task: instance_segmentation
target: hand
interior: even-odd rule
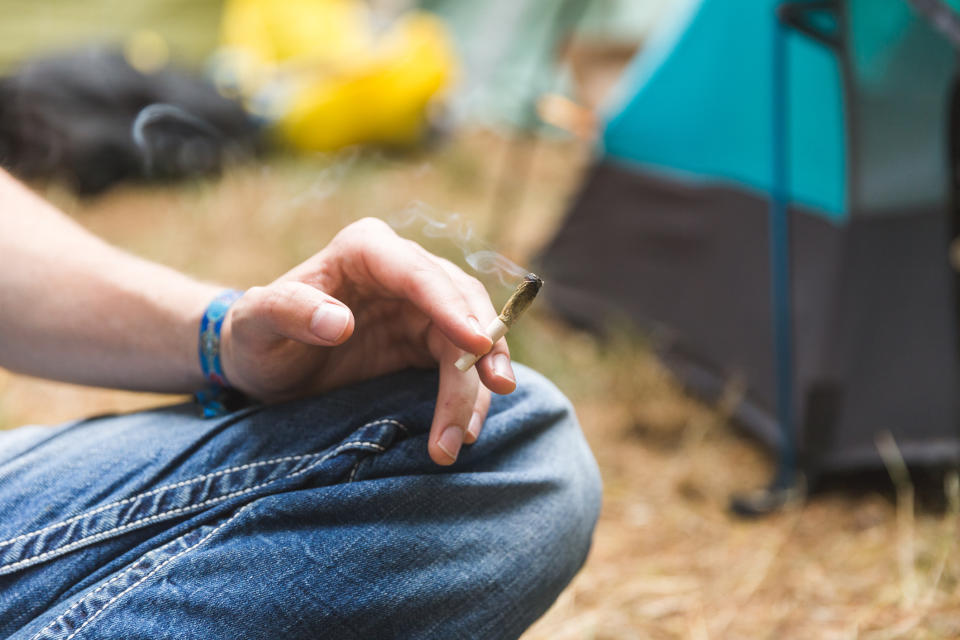
[[[499,340],[474,368],[462,373],[453,364],[463,351],[482,353],[491,348],[490,340],[481,330],[497,315],[483,285],[450,262],[433,255],[414,242],[398,237],[389,226],[377,219],[364,219],[343,229],[327,247],[268,286],[250,288],[233,306],[224,324],[221,349],[224,371],[231,385],[263,401],[279,401],[331,389],[409,367],[439,367],[439,390],[428,445],[430,457],[439,464],[453,464],[462,444],[476,441],[491,402],[491,391],[501,394],[512,393],[516,385],[505,340]]]

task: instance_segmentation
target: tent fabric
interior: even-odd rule
[[[602,137],[606,156],[660,169],[690,174],[691,178],[723,179],[767,193],[772,187],[772,131],[771,114],[772,78],[768,70],[772,55],[774,9],[780,0],[759,0],[751,10],[732,10],[727,2],[688,0],[633,62],[617,91],[624,103],[612,114]],[[839,62],[819,45],[797,35],[788,42],[791,71],[789,81],[791,150],[789,179],[792,199],[817,209],[820,214],[833,219],[842,218],[846,209],[845,188],[844,106]]]
[[[909,462],[944,464],[960,461],[958,281],[948,265],[948,247],[959,226],[949,194],[951,170],[948,161],[955,54],[934,29],[897,0],[846,0],[815,3],[826,12],[819,24],[835,27],[836,37],[817,40],[796,31],[787,36],[786,152],[793,366],[791,371],[796,443],[804,469],[813,472],[880,466],[875,436],[889,430]],[[555,238],[542,253],[540,266],[551,285],[544,291],[552,304],[572,321],[599,329],[625,315],[650,332],[660,354],[690,388],[712,397],[733,377],[746,383],[747,394],[737,413],[741,422],[776,450],[785,447],[777,406],[769,235],[774,152],[772,98],[774,76],[769,55],[778,13],[786,2],[757,2],[748,10],[717,0],[683,2],[625,74],[603,134],[604,148]]]
[[[947,93],[953,81],[956,55],[949,43],[927,23],[913,14],[906,2],[866,0],[849,0],[850,33],[848,63],[852,114],[857,130],[850,144],[856,169],[851,193],[852,205],[861,216],[905,213],[915,206],[946,206],[949,189],[949,175],[946,126]]]

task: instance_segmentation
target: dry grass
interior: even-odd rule
[[[836,490],[766,519],[746,522],[731,517],[725,509],[730,492],[763,484],[771,471],[768,456],[730,427],[723,408],[708,407],[686,395],[641,344],[627,337],[605,344],[563,326],[541,308],[512,335],[515,355],[550,374],[573,399],[605,478],[605,503],[588,564],[547,615],[526,634],[525,639],[724,638],[960,638],[960,556],[955,547],[960,509],[956,476],[949,477],[947,507],[941,511],[915,508],[910,480],[899,475],[895,499],[878,490]],[[475,222],[481,235],[488,235],[494,177],[500,175],[503,141],[487,134],[471,134],[422,156],[399,158],[373,153],[272,161],[264,166],[235,169],[222,180],[163,188],[123,188],[87,204],[54,190],[47,193],[85,225],[123,247],[198,275],[239,287],[266,281],[319,249],[345,222],[366,215],[386,215],[419,198],[439,210],[457,210]],[[549,141],[538,148],[527,188],[506,220],[510,229],[502,250],[522,262],[550,236],[586,158],[583,148]],[[169,400],[163,397],[83,389],[0,373],[0,428],[28,422],[54,422],[89,413],[130,409]],[[491,283],[495,298],[508,293]],[[897,456],[887,450],[893,470]]]

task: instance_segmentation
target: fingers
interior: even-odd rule
[[[421,267],[420,280],[425,282],[424,277],[427,271],[438,269],[445,274],[456,295],[465,301],[470,312],[469,320],[474,320],[482,327],[486,327],[497,315],[486,290],[481,282],[467,274],[453,263],[430,253],[414,242],[400,238],[386,224],[380,223],[387,231],[388,240],[391,244],[398,243],[402,252]],[[476,350],[457,341],[455,336],[438,318],[427,313],[433,323],[457,346],[472,353],[488,353],[477,364],[476,369],[484,385],[489,389],[499,394],[508,394],[515,390],[516,382],[510,361],[509,349],[506,340],[502,338],[489,348],[489,339],[482,350]],[[449,292],[430,296],[431,301],[449,299],[454,294]],[[411,299],[413,303],[426,313],[416,299]],[[374,223],[371,232],[375,234],[378,224]],[[443,307],[443,311],[449,311],[450,307]]]
[[[464,444],[471,444],[477,441],[481,431],[490,406],[492,396],[490,390],[480,385],[478,393],[468,425],[464,440]]]
[[[480,434],[491,400],[491,391],[503,394],[512,392],[516,385],[506,341],[500,338],[494,345],[482,330],[497,314],[483,285],[449,262],[432,255],[417,244],[399,237],[383,221],[369,219],[350,225],[313,259],[292,270],[278,283],[271,285],[272,305],[283,312],[263,313],[264,319],[274,331],[306,342],[323,339],[319,344],[335,344],[347,338],[353,330],[353,317],[339,326],[345,333],[316,331],[317,326],[334,326],[333,321],[314,322],[314,313],[327,306],[347,308],[321,291],[332,291],[359,307],[376,298],[402,301],[416,309],[408,318],[421,315],[424,329],[417,329],[415,343],[422,350],[425,335],[428,354],[439,364],[440,374],[437,401],[428,442],[428,453],[437,464],[448,465],[454,463],[463,445],[475,442]],[[463,351],[486,354],[475,367],[464,373],[453,364]],[[308,296],[310,303],[295,311],[296,298]]]
[[[341,267],[351,279],[373,280],[365,285],[379,287],[383,294],[410,301],[435,324],[446,337],[459,348],[474,353],[485,353],[491,346],[490,340],[483,332],[480,319],[496,315],[486,291],[479,282],[456,269],[460,274],[456,279],[432,256],[417,244],[399,237],[388,225],[377,219],[365,219],[351,225],[341,232],[324,251],[339,259]]]
[[[510,360],[509,349],[505,338],[501,338],[493,346],[489,353],[477,362],[476,368],[484,385],[489,389],[499,394],[508,394],[514,391],[516,387],[516,382]],[[462,289],[485,299],[489,304],[489,298],[485,289],[479,281],[469,276],[451,262],[441,258],[427,254],[437,262]],[[479,312],[483,314],[478,318],[484,327],[497,316],[492,305],[487,304],[487,309],[481,308]]]
[[[244,294],[244,304],[240,306],[233,319],[234,326],[241,323],[248,327],[268,331],[280,336],[308,344],[323,346],[335,346],[347,340],[353,332],[355,321],[351,310],[338,300],[308,284],[295,281],[276,282],[268,286],[251,288]]]
[[[439,363],[439,383],[437,400],[428,442],[428,452],[433,461],[441,465],[451,465],[457,458],[463,444],[471,444],[477,441],[488,413],[491,401],[491,391],[480,384],[480,377],[474,367],[463,373],[454,364],[454,355],[459,351],[437,330],[433,328],[428,336],[428,347]]]
[[[486,387],[496,393],[504,395],[511,393],[516,389],[516,379],[512,367],[508,348],[505,337],[495,343],[492,351],[477,362],[476,368],[483,383]]]
[[[433,421],[430,426],[430,438],[426,449],[435,463],[442,465],[449,465],[455,462],[466,437],[480,388],[480,378],[475,371],[460,372],[449,358],[443,358],[440,363],[440,384],[437,390],[437,406],[433,414]]]

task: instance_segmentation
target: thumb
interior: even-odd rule
[[[347,306],[335,298],[310,285],[295,281],[286,281],[271,284],[265,287],[254,287],[246,292],[245,297],[249,296],[249,322],[274,333],[303,343],[325,346],[335,346],[347,340],[353,333],[355,322],[352,312]]]

